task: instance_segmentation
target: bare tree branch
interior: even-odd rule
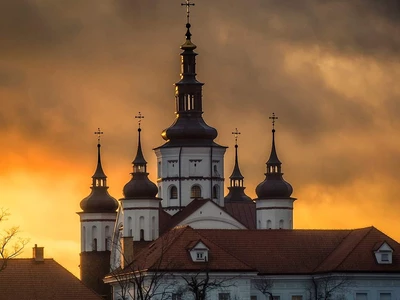
[[[29,240],[17,236],[20,233],[18,225],[4,230],[0,233],[0,260],[1,258],[0,267],[0,272],[6,268],[8,260],[13,258],[21,254],[24,248]],[[6,221],[10,215],[7,209],[1,208],[0,211],[0,223]]]
[[[311,279],[311,285],[309,290],[310,294],[310,300],[339,300],[344,299],[344,294],[351,288],[355,286],[354,280],[353,282],[350,277],[346,276],[337,275],[331,274],[326,275],[318,276],[313,276]]]

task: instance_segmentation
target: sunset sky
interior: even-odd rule
[[[240,165],[249,197],[255,197],[255,188],[263,179],[271,142],[271,123],[268,118],[274,111],[279,118],[276,125],[276,143],[286,180],[292,184],[295,196],[294,228],[354,228],[372,225],[400,241],[400,16],[400,2],[396,0],[300,0],[218,0],[197,0],[191,15],[193,41],[198,47],[197,68],[199,81],[205,82],[203,104],[205,121],[220,132],[215,142],[229,147],[225,157],[225,178],[232,171],[234,138],[231,133],[237,127],[241,133],[239,140]],[[99,126],[103,130],[102,147],[103,166],[108,178],[110,195],[122,198],[122,187],[129,179],[137,142],[137,123],[134,117],[140,110],[144,115],[142,143],[151,179],[155,180],[155,156],[152,149],[163,143],[160,133],[174,121],[174,84],[179,78],[179,46],[184,40],[186,16],[180,0],[0,0],[0,207],[8,208],[12,216],[1,227],[20,226],[21,236],[31,238],[24,256],[30,256],[34,244],[45,247],[45,256],[53,258],[78,276],[80,243],[79,202],[90,193],[91,177],[95,169],[97,139],[93,133]]]

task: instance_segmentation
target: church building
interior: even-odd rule
[[[102,167],[100,137],[97,146],[97,167],[92,177],[91,193],[80,202],[81,241],[80,266],[82,282],[107,299],[210,299],[222,300],[235,299],[252,300],[263,299],[286,300],[330,299],[361,300],[400,300],[400,244],[374,227],[346,230],[302,230],[293,228],[293,213],[294,205],[293,188],[283,177],[282,164],[278,157],[279,133],[275,128],[276,115],[271,113],[271,148],[264,150],[269,154],[264,175],[260,174],[260,182],[256,189],[257,199],[246,196],[244,179],[239,164],[238,130],[234,130],[235,142],[234,167],[227,183],[228,192],[225,197],[224,158],[227,147],[216,143],[217,131],[203,120],[203,83],[196,78],[196,46],[192,41],[189,9],[193,4],[186,0],[187,16],[185,40],[181,47],[181,67],[180,80],[175,83],[175,119],[171,126],[162,131],[163,144],[153,148],[157,159],[157,170],[149,170],[142,150],[141,135],[145,134],[145,127],[141,126],[142,114],[138,115],[137,151],[130,179],[123,188],[123,198],[117,200],[108,194],[107,177]],[[157,174],[157,183],[148,178],[149,172]]]

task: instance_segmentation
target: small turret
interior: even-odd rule
[[[108,191],[107,181],[107,177],[104,172],[102,167],[101,158],[101,147],[100,140],[98,140],[97,149],[98,155],[97,166],[95,172],[92,177],[92,183],[91,190],[92,190],[91,194],[82,200],[80,204],[81,209],[86,213],[104,212],[105,213],[110,212],[114,212],[118,209],[118,204],[117,200],[109,195]]]
[[[271,116],[273,126],[272,133],[272,144],[270,156],[266,164],[267,166],[267,171],[265,174],[265,180],[258,185],[256,189],[257,199],[255,199],[257,211],[257,229],[293,229],[293,203],[296,199],[291,197],[293,190],[292,186],[283,179],[283,174],[281,168],[282,163],[280,161],[278,157],[275,145],[275,120],[278,119],[273,112],[272,118]]]
[[[143,155],[141,145],[141,129],[139,126],[138,131],[138,145],[136,157],[132,163],[133,165],[133,172],[131,173],[132,177],[130,181],[123,187],[123,192],[125,199],[141,199],[145,198],[147,199],[152,198],[156,199],[156,196],[158,192],[158,188],[154,183],[149,180],[147,170],[147,163]]]
[[[252,202],[251,198],[246,195],[244,191],[245,187],[244,186],[244,178],[240,170],[238,160],[238,145],[237,141],[239,133],[236,127],[236,131],[231,133],[235,135],[235,164],[232,173],[230,177],[230,186],[228,187],[229,193],[224,199],[225,203],[232,202]]]

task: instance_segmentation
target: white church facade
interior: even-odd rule
[[[132,177],[123,189],[124,198],[117,200],[109,195],[106,176],[101,165],[101,146],[99,140],[97,167],[92,179],[91,194],[82,200],[80,216],[81,228],[81,281],[107,299],[173,299],[252,300],[263,299],[286,300],[328,299],[363,300],[400,300],[400,244],[373,227],[350,230],[302,230],[293,228],[293,216],[294,202],[292,186],[283,179],[282,164],[278,157],[275,142],[275,114],[272,115],[272,143],[270,156],[266,164],[265,178],[256,188],[257,199],[252,199],[245,194],[244,179],[239,167],[237,140],[235,144],[235,165],[229,180],[228,193],[225,197],[224,158],[226,147],[214,142],[218,134],[216,129],[206,124],[202,116],[202,83],[196,79],[196,48],[191,39],[189,17],[185,41],[182,46],[180,79],[175,85],[175,107],[176,119],[170,127],[162,131],[163,144],[153,149],[157,158],[157,182],[153,184],[148,177],[147,163],[142,153],[140,115],[139,120],[137,154],[133,161]]]

